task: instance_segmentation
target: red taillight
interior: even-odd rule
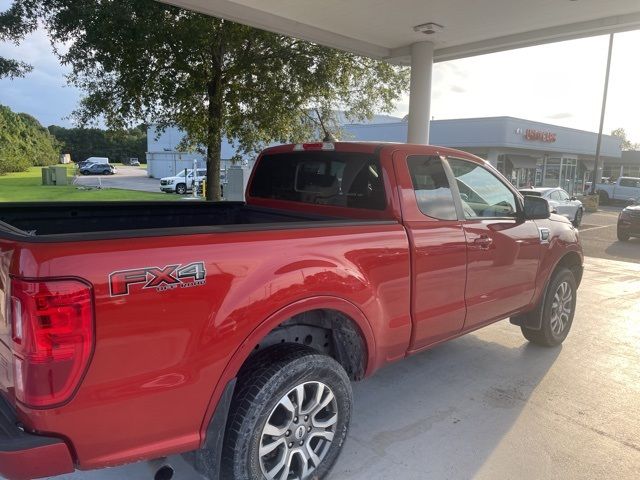
[[[75,280],[61,280],[29,281],[18,279],[11,279],[11,313],[16,399],[32,407],[50,407],[64,402],[70,399],[79,383],[89,362],[93,346],[94,337],[93,326],[93,305],[91,288],[85,283]]]

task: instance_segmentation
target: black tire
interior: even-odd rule
[[[554,347],[560,345],[566,338],[571,328],[575,313],[577,286],[575,278],[572,272],[565,268],[561,268],[555,273],[548,286],[544,301],[542,312],[542,320],[541,329],[537,330],[525,326],[521,326],[521,330],[525,338],[532,343],[546,347]],[[558,323],[554,323],[553,315],[557,301],[557,295],[562,284],[566,284],[570,290],[571,294],[571,299],[569,303],[570,309],[565,322],[558,320],[555,322],[561,322],[562,328],[557,328]]]
[[[608,204],[609,202],[609,196],[607,192],[603,191],[599,191],[598,193],[599,197],[599,204],[604,205]]]
[[[181,183],[177,185],[176,186],[176,190],[175,190],[177,194],[182,195],[186,194],[187,190],[186,185]]]
[[[628,233],[624,232],[622,232],[619,228],[617,231],[617,237],[619,241],[625,242],[629,240],[630,239],[630,235]]]
[[[81,171],[83,170],[80,171],[81,175],[88,175],[89,172],[87,171]]]
[[[302,457],[294,452],[300,446],[326,449],[319,464],[308,478],[321,479],[328,474],[338,457],[344,443],[350,422],[352,403],[351,385],[344,369],[332,358],[300,345],[290,345],[267,349],[257,355],[251,367],[239,376],[228,420],[222,457],[222,478],[229,480],[260,480],[266,478],[263,472],[263,461],[266,470],[271,470],[279,458],[295,458],[290,464],[301,469]],[[279,410],[285,397],[290,399],[297,413],[294,388],[304,384],[306,389],[321,384],[331,390],[323,390],[329,399],[329,392],[334,394],[329,407],[336,410],[338,420],[331,427],[315,428],[316,414],[305,416],[286,418],[281,421],[287,433],[279,434],[280,446],[272,452],[260,456],[259,449],[271,445],[276,437],[270,436],[263,431],[267,424]],[[306,428],[315,433],[332,428],[333,438],[330,442],[306,433]],[[305,400],[315,396],[312,389],[308,396],[304,395]],[[265,435],[269,444],[262,442]],[[282,469],[274,472],[281,475]],[[287,414],[287,409],[279,411]],[[309,405],[303,400],[302,405]]]
[[[575,216],[573,223],[572,221],[573,224],[576,228],[580,226],[582,219],[583,215],[583,211],[582,208],[579,208],[576,213]]]

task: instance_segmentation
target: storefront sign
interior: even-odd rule
[[[557,134],[552,132],[546,131],[541,131],[533,129],[525,129],[519,128],[515,130],[517,135],[522,135],[525,140],[532,141],[539,141],[547,143],[552,143],[556,142]]]

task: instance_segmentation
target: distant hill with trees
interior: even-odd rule
[[[48,127],[49,132],[62,144],[62,153],[69,153],[73,162],[80,162],[91,156],[107,157],[113,162],[121,162],[130,158],[138,158],[140,162],[144,162],[146,158],[147,138],[146,126],[140,125],[131,129],[119,132],[110,131],[94,128],[67,128],[54,125]]]
[[[26,171],[30,166],[41,166],[53,164],[59,162],[60,145],[52,134],[33,117],[24,113],[15,113],[6,106],[0,105],[0,175],[10,172]]]

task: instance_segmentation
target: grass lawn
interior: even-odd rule
[[[86,190],[79,190],[75,185],[61,186],[41,186],[41,167],[32,167],[27,172],[11,173],[0,177],[0,202],[52,201],[104,201],[171,200],[180,198],[180,196],[120,189]],[[69,178],[73,175],[73,166],[69,166]]]

